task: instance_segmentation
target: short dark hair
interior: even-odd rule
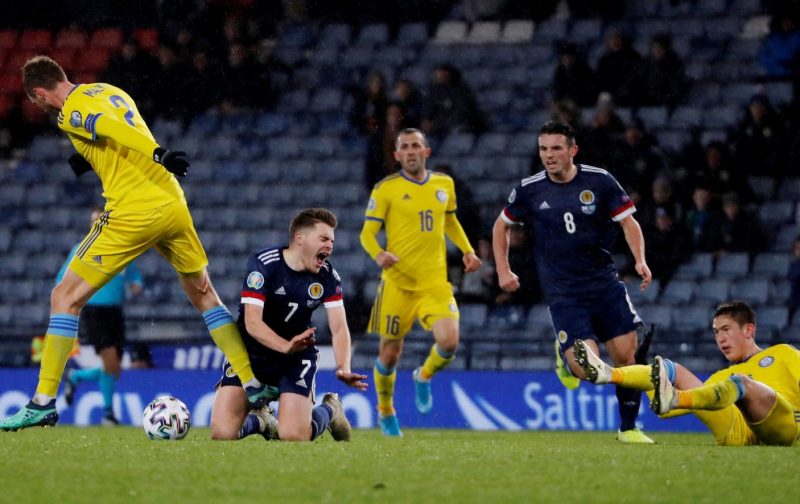
[[[547,134],[560,134],[566,136],[568,145],[575,145],[575,133],[572,127],[568,124],[555,121],[547,121],[541,128],[538,135]]]
[[[290,225],[289,232],[290,242],[293,240],[295,235],[299,230],[312,227],[321,222],[328,225],[332,228],[335,228],[337,224],[337,218],[333,212],[325,208],[306,208],[297,212]]]
[[[400,136],[405,135],[418,133],[422,136],[424,145],[427,147],[429,146],[427,138],[424,132],[417,128],[405,128],[399,132],[396,137],[395,146],[396,151],[398,146]]]
[[[67,80],[66,74],[60,65],[48,56],[39,55],[31,58],[24,64],[21,70],[24,89],[27,96],[34,97],[33,88],[40,87],[50,90],[54,90],[59,83]]]
[[[720,316],[727,316],[731,318],[741,326],[748,324],[756,324],[756,315],[754,311],[746,302],[739,300],[734,300],[729,302],[721,304],[716,308],[713,318],[716,318]]]

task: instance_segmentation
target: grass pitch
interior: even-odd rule
[[[313,443],[294,444],[264,441],[256,436],[237,442],[210,442],[208,429],[194,428],[185,440],[174,442],[150,441],[138,427],[94,428],[59,427],[0,434],[0,502],[58,502],[62,503],[113,502],[316,502],[349,503],[372,502],[502,503],[511,502],[710,502],[799,502],[797,468],[800,463],[799,448],[745,447],[716,447],[710,435],[651,433],[660,443],[654,446],[628,446],[617,443],[612,432],[482,432],[451,430],[405,430],[405,439],[386,439],[376,431],[355,430],[352,443],[334,443],[328,435]]]

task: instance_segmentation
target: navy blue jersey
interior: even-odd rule
[[[635,212],[634,204],[612,175],[603,169],[577,164],[578,174],[569,183],[558,183],[551,180],[544,171],[522,180],[511,193],[501,216],[508,224],[525,224],[531,232],[533,251],[543,290],[550,302],[610,288],[619,279],[610,250],[618,231],[618,221]]]
[[[263,321],[282,338],[289,340],[311,327],[311,317],[314,310],[322,304],[327,308],[343,305],[341,278],[327,259],[318,273],[293,271],[285,262],[283,253],[285,249],[280,247],[268,247],[257,252],[249,258],[247,267],[249,272],[243,283],[238,323],[248,353],[259,355],[271,355],[276,353],[264,346],[247,333],[244,321],[244,304],[253,304],[263,307]]]

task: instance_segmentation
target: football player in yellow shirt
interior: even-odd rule
[[[65,365],[77,335],[79,312],[89,298],[139,255],[151,248],[156,248],[173,266],[190,301],[202,313],[213,340],[223,351],[241,380],[253,407],[262,407],[275,391],[263,385],[254,377],[247,354],[235,322],[212,286],[207,270],[207,257],[193,225],[184,194],[174,175],[186,176],[189,163],[185,153],[167,150],[157,143],[140,115],[133,99],[121,89],[105,83],[72,84],[58,63],[46,56],[35,56],[22,67],[24,89],[29,99],[46,111],[58,113],[57,126],[65,132],[77,151],[68,161],[77,174],[92,168],[101,180],[106,201],[105,210],[77,250],[63,278],[52,292],[50,320],[46,335],[36,393],[29,403],[0,424],[1,430],[15,430],[38,425],[55,425],[58,419],[55,400]]]
[[[402,436],[393,402],[396,368],[403,347],[403,338],[417,319],[425,330],[432,330],[435,341],[425,362],[414,371],[415,405],[422,414],[432,409],[430,378],[452,362],[459,340],[458,309],[447,275],[445,237],[449,238],[462,252],[466,272],[477,271],[481,263],[456,216],[456,201],[453,179],[447,175],[426,170],[426,161],[431,153],[424,132],[410,128],[400,132],[396,140],[394,157],[401,164],[401,170],[376,184],[370,197],[360,238],[363,248],[382,269],[381,282],[371,313],[369,331],[380,335],[379,353],[373,371],[378,402],[379,424],[383,433],[389,436]],[[380,245],[376,235],[385,227],[386,247]]]
[[[733,301],[720,305],[715,312],[712,325],[717,345],[731,365],[711,375],[704,383],[684,366],[659,356],[652,365],[636,365],[618,368],[612,368],[599,359],[583,341],[576,343],[576,358],[593,383],[612,383],[640,390],[651,391],[651,409],[663,418],[692,412],[707,426],[720,445],[793,445],[800,435],[800,351],[787,344],[779,344],[763,349],[756,344],[756,316],[752,308],[742,301]]]

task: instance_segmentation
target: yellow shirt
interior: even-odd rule
[[[716,372],[709,377],[706,383],[719,383],[734,374],[744,374],[757,381],[766,384],[789,401],[796,410],[800,410],[800,352],[792,346],[787,344],[778,344],[765,349],[752,356],[746,361],[732,365],[725,369]]]
[[[449,237],[464,253],[474,252],[455,215],[456,201],[453,179],[447,175],[430,171],[422,183],[405,177],[401,171],[385,178],[375,186],[371,194],[361,235],[361,243],[373,259],[382,251],[376,240],[376,236],[381,227],[385,227],[386,239],[386,250],[399,258],[399,262],[382,272],[382,278],[404,289],[419,290],[434,286],[440,286],[447,283],[446,251],[445,236]]]
[[[103,83],[77,85],[69,94],[57,118],[59,128],[66,133],[76,149],[91,164],[101,181],[107,209],[122,209],[135,212],[150,210],[184,198],[183,192],[175,177],[162,166],[152,161],[153,150],[158,146],[139,112],[133,99],[120,88]]]

